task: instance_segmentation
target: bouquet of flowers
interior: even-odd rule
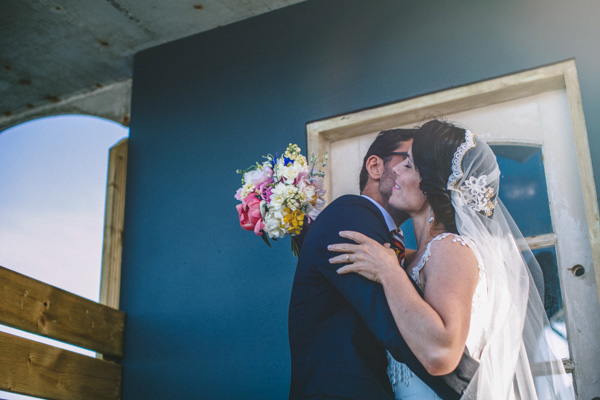
[[[301,149],[296,145],[290,143],[283,155],[271,155],[263,156],[266,160],[245,170],[237,170],[238,174],[243,174],[242,187],[237,190],[235,198],[242,202],[236,206],[241,227],[258,235],[270,246],[269,238],[276,240],[286,235],[295,236],[301,232],[305,222],[309,223],[314,220],[323,208],[325,203],[323,196],[325,192],[323,185],[324,173],[318,169],[325,166],[327,154],[319,160],[314,154],[309,161],[300,153]],[[297,257],[298,249],[292,239],[292,251]]]

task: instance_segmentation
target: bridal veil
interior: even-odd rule
[[[561,360],[552,353],[547,336],[551,328],[542,302],[543,280],[541,269],[507,210],[498,197],[500,171],[494,154],[486,142],[466,130],[465,140],[455,152],[447,188],[451,193],[451,201],[455,211],[456,226],[459,234],[467,237],[474,242],[481,255],[488,283],[488,321],[484,324],[487,328],[484,333],[485,345],[481,355],[480,366],[464,395],[463,399],[572,399],[574,396]]]

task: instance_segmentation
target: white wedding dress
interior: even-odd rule
[[[411,275],[420,288],[424,289],[421,278],[421,273],[431,254],[431,248],[438,241],[450,236],[453,242],[470,248],[476,256],[479,270],[479,277],[472,303],[470,326],[466,346],[470,354],[475,360],[479,361],[485,344],[485,333],[491,317],[488,295],[487,279],[481,257],[472,241],[465,237],[450,233],[444,233],[437,236],[427,245],[426,249],[417,266],[413,268]],[[395,399],[400,400],[414,399],[431,400],[441,400],[441,398],[420,379],[404,364],[397,361],[388,353],[388,375],[394,391]]]

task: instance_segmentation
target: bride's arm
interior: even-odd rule
[[[422,273],[425,285],[424,298],[416,291],[406,273],[400,268],[394,252],[363,235],[351,232],[344,232],[339,235],[356,241],[359,245],[333,245],[331,251],[350,252],[350,263],[340,269],[339,273],[356,272],[383,285],[388,304],[398,327],[404,339],[415,355],[431,375],[444,375],[453,371],[457,366],[463,353],[469,329],[471,304],[478,277],[477,261],[469,247],[453,242],[451,237],[438,241],[431,248],[431,255]],[[346,253],[331,259],[331,263],[346,263]]]

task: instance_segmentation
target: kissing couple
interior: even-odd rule
[[[528,249],[519,244],[522,236],[498,196],[500,172],[494,153],[484,141],[466,129],[438,120],[432,120],[415,129],[395,129],[382,131],[373,142],[364,158],[359,184],[361,195],[344,195],[328,205],[311,225],[303,239],[292,290],[289,311],[289,333],[291,356],[291,375],[290,400],[319,399],[567,399],[575,397],[565,379],[565,371],[561,360],[554,356],[546,338],[549,327],[541,296],[531,276],[541,276],[541,269]],[[415,250],[405,249],[399,225],[411,218],[417,245]]]

